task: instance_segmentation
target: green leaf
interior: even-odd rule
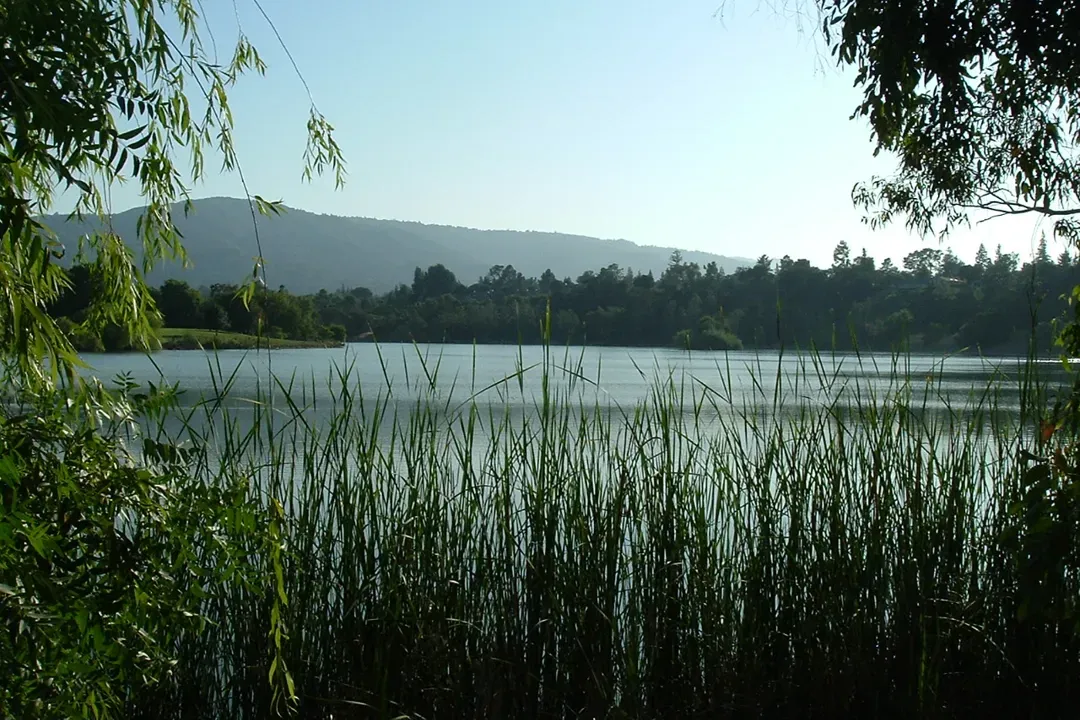
[[[116,136],[121,140],[128,141],[138,136],[147,130],[147,126],[144,125],[119,134]]]

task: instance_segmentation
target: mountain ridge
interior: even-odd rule
[[[614,264],[640,272],[661,273],[675,247],[640,245],[624,239],[605,239],[575,234],[533,230],[482,229],[408,221],[322,214],[290,207],[279,216],[258,217],[258,244],[252,223],[251,208],[245,199],[217,197],[194,200],[192,212],[186,215],[178,204],[175,218],[192,266],[186,269],[176,262],[160,262],[146,279],[155,285],[174,277],[197,287],[238,282],[250,276],[260,244],[268,283],[302,293],[364,286],[376,292],[387,292],[398,284],[411,282],[415,269],[443,263],[465,284],[473,283],[495,265],[511,265],[527,276],[538,276],[548,269],[561,279]],[[66,215],[51,215],[41,218],[70,252],[81,235],[101,228],[97,220],[68,220]],[[749,259],[680,249],[685,262],[715,262],[727,272],[754,263]],[[136,207],[110,216],[112,228],[130,243],[136,236],[136,221],[144,208]]]

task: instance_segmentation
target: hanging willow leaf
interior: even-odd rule
[[[142,249],[142,272],[150,271],[159,259],[185,256],[171,210],[173,204],[190,196],[189,188],[204,177],[206,151],[220,152],[230,168],[238,167],[228,91],[244,72],[266,69],[256,50],[242,34],[228,68],[213,62],[215,51],[202,43],[207,32],[194,0],[62,0],[47,7],[27,2],[4,2],[0,8],[0,44],[3,48],[4,78],[18,78],[18,91],[8,92],[0,79],[0,157],[4,170],[0,175],[0,263],[9,269],[0,276],[0,353],[19,368],[20,382],[51,383],[75,354],[46,309],[56,298],[65,270],[52,266],[46,278],[29,270],[42,266],[45,247],[31,243],[40,230],[27,221],[52,211],[58,182],[75,191],[75,213],[108,221],[108,191],[130,171],[146,204],[137,235],[120,241]],[[95,294],[91,316],[122,321],[125,332],[135,339],[152,337],[153,302],[139,272],[127,269],[131,259],[100,252],[92,261],[103,292]],[[339,185],[344,176],[344,164],[328,123],[313,107],[304,160],[304,175],[332,170]],[[198,116],[191,112],[192,101],[205,108]],[[198,99],[189,95],[189,88],[201,88]],[[39,312],[15,312],[30,305]],[[41,361],[46,357],[60,359],[60,363]]]

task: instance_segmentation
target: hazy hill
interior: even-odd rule
[[[622,240],[608,240],[564,234],[521,231],[488,231],[407,222],[331,216],[292,209],[279,217],[258,217],[259,238],[266,263],[266,277],[271,286],[286,285],[293,293],[361,286],[380,292],[411,281],[415,267],[443,263],[466,284],[474,282],[493,265],[512,265],[527,276],[538,276],[549,267],[558,278],[579,276],[582,272],[613,264],[659,274],[667,264],[672,248],[641,246]],[[182,278],[194,286],[239,282],[250,275],[257,250],[250,209],[246,201],[227,198],[196,200],[194,210],[186,217],[178,212],[178,224],[193,265],[186,270],[175,264],[160,265],[149,278],[155,285],[170,277]],[[80,237],[97,223],[69,223],[64,216],[56,215],[43,218],[71,251]],[[753,261],[696,252],[684,252],[684,260],[704,264],[713,260],[728,272]],[[113,215],[112,227],[125,238],[134,238],[139,209]]]

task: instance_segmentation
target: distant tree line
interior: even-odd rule
[[[276,290],[260,289],[246,304],[240,296],[238,285],[220,284],[198,291],[182,281],[168,280],[151,292],[161,316],[157,325],[166,327],[219,330],[294,340],[345,340],[345,327],[322,321],[314,303],[314,296],[297,296],[282,288]],[[61,327],[68,331],[78,349],[85,351],[122,351],[130,348],[129,338],[121,327],[105,322],[103,331],[91,334],[84,328],[95,278],[87,265],[76,265],[68,271],[70,286],[49,309],[59,319]]]
[[[1021,264],[1017,255],[980,248],[973,263],[966,263],[949,250],[927,247],[908,254],[898,268],[888,258],[879,264],[864,251],[855,256],[844,241],[835,248],[831,268],[817,268],[804,259],[760,257],[754,265],[729,274],[712,262],[702,267],[674,253],[659,278],[614,265],[561,280],[548,271],[538,278],[527,278],[511,266],[496,266],[471,286],[462,283],[443,264],[415,270],[413,281],[380,296],[363,287],[298,296],[285,290],[261,289],[247,305],[238,297],[236,285],[217,285],[199,290],[172,279],[153,292],[166,327],[224,330],[300,340],[335,339],[467,343],[543,343],[545,320],[550,306],[550,338],[553,343],[632,346],[672,346],[714,350],[808,346],[889,350],[903,346],[913,350],[980,349],[985,352],[1023,351],[1034,332],[1041,351],[1052,349],[1052,321],[1063,314],[1071,288],[1080,282],[1080,267],[1067,251],[1051,259],[1044,239],[1031,261]],[[72,269],[72,287],[53,308],[76,329],[91,280],[85,269]],[[107,349],[122,349],[123,339],[104,335],[100,343]]]
[[[760,257],[753,266],[728,274],[715,264],[686,263],[677,252],[659,278],[613,265],[572,278],[558,279],[551,272],[529,279],[510,266],[495,266],[473,285],[464,285],[441,264],[415,271],[413,282],[378,297],[364,289],[317,293],[313,299],[321,321],[343,326],[353,340],[370,331],[380,341],[541,343],[543,321],[550,300],[552,342],[598,345],[691,347],[697,349],[724,349],[808,346],[890,350],[903,344],[913,350],[954,350],[966,347],[987,351],[1024,351],[1034,329],[1041,349],[1052,349],[1052,320],[1061,316],[1067,306],[1064,298],[1080,280],[1080,266],[1067,252],[1051,259],[1044,239],[1032,259],[1021,265],[1017,255],[998,250],[993,256],[981,245],[973,263],[966,263],[950,250],[927,247],[905,256],[899,268],[887,259],[879,264],[864,251],[856,256],[844,241],[835,246],[831,268],[817,268],[804,259]]]

